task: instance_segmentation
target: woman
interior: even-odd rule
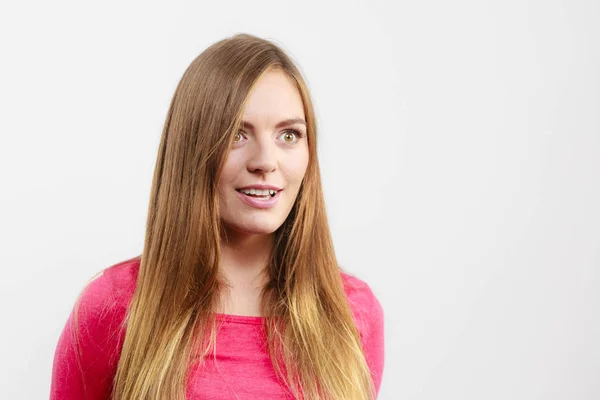
[[[176,89],[163,130],[151,192],[144,249],[141,256],[111,266],[84,288],[60,337],[54,357],[51,399],[325,399],[372,399],[378,395],[383,369],[383,313],[379,302],[365,282],[343,271],[337,263],[326,217],[317,154],[315,115],[306,83],[291,59],[274,43],[248,34],[239,34],[212,44],[189,65]]]

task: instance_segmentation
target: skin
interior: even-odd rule
[[[274,232],[282,225],[292,208],[298,193],[308,165],[309,153],[305,124],[298,122],[275,128],[280,121],[295,118],[305,119],[302,98],[290,78],[281,70],[272,70],[264,73],[251,93],[242,118],[253,126],[242,128],[234,138],[234,142],[223,169],[218,185],[220,215],[225,227],[226,238],[221,243],[220,271],[232,288],[224,294],[217,312],[239,315],[260,316],[260,290],[267,280],[264,272],[273,243]],[[240,199],[236,189],[253,184],[264,184],[273,185],[283,189],[277,203],[273,208],[261,209],[249,206]]]

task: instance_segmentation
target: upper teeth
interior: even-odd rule
[[[241,189],[242,192],[246,194],[250,194],[262,196],[269,195],[273,195],[278,191],[269,189],[263,190],[251,188],[252,189]]]

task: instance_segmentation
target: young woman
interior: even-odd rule
[[[379,390],[384,363],[383,310],[367,283],[343,271],[337,263],[326,216],[317,155],[317,126],[308,88],[294,62],[276,44],[249,34],[238,34],[211,45],[190,64],[177,87],[164,125],[151,191],[144,248],[141,255],[107,268],[84,288],[62,332],[55,352],[50,399],[344,399],[374,399]]]

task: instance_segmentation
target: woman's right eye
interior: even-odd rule
[[[234,136],[234,140],[232,141],[237,142],[241,141],[242,137],[241,131],[238,131]]]

